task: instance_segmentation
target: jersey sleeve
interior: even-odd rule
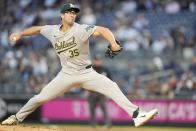
[[[52,39],[52,26],[50,25],[44,25],[46,26],[42,26],[40,33],[45,37],[50,40]]]
[[[87,25],[83,24],[85,25],[81,25],[81,33],[80,31],[81,35],[80,33],[81,37],[81,40],[84,41],[88,40],[88,39],[94,32],[96,28],[96,26],[92,25]]]

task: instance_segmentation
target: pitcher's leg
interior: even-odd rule
[[[96,73],[98,72],[92,71],[94,72],[89,73],[89,76],[87,77],[91,77],[85,82],[84,81],[83,88],[94,91],[98,92],[105,95],[113,100],[122,108],[131,116],[133,115],[133,112],[137,110],[138,106],[135,105],[129,101],[126,97],[121,91],[116,83],[112,81],[103,75]]]
[[[29,100],[20,110],[16,115],[17,119],[21,122],[31,113],[41,105],[45,102],[55,98],[59,96],[63,93],[67,91],[73,82],[73,79],[70,78],[63,73],[61,71],[51,82],[46,85],[38,95],[36,95]]]

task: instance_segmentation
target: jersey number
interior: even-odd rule
[[[79,50],[77,49],[73,49],[75,50],[69,50],[70,56],[68,57],[73,58],[75,56],[79,56]]]

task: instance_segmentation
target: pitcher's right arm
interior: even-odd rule
[[[23,31],[15,33],[12,33],[9,38],[9,39],[11,42],[15,42],[19,40],[24,36],[30,36],[40,34],[40,33],[42,26],[34,26],[29,28],[28,28]]]

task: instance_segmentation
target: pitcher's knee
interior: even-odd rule
[[[112,83],[113,87],[118,88],[119,88],[119,87],[116,82],[114,82]]]
[[[40,104],[42,104],[48,101],[48,98],[38,95],[35,95],[32,99],[35,103]]]

